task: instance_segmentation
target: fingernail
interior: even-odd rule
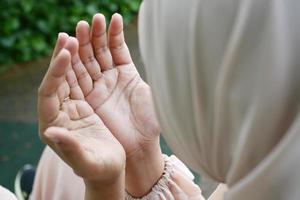
[[[77,25],[82,24],[85,26],[89,27],[89,23],[88,22],[84,20],[80,20],[77,24]]]
[[[99,17],[103,17],[105,16],[101,13],[98,13],[94,15],[94,17],[99,16]]]
[[[112,17],[116,16],[120,16],[122,19],[122,15],[116,12],[116,13],[113,14]]]
[[[68,36],[68,34],[64,32],[59,32],[58,34],[58,38],[59,38],[65,35],[66,36]]]

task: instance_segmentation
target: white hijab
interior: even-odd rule
[[[224,182],[230,187],[225,199],[232,200],[300,200],[300,117],[299,113],[300,81],[300,0],[144,0],[140,11],[139,26],[140,46],[148,80],[152,88],[158,116],[163,129],[163,134],[168,144],[177,156],[184,161],[192,168],[218,182]]]

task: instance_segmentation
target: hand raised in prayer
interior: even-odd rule
[[[77,24],[76,31],[76,36],[79,42],[79,52],[72,57],[73,68],[77,77],[79,85],[86,100],[107,127],[123,146],[126,153],[126,190],[137,196],[142,195],[149,190],[160,177],[162,173],[164,164],[159,145],[159,141],[160,127],[156,118],[152,98],[150,87],[142,80],[133,62],[128,48],[125,42],[123,30],[123,21],[121,15],[115,13],[112,17],[108,32],[106,28],[105,16],[96,13],[93,20],[91,29],[86,21],[81,21]]]
[[[79,42],[79,54],[74,55],[72,59],[74,70],[78,79],[79,85],[82,90],[86,100],[100,117],[108,128],[123,146],[128,156],[140,150],[148,143],[158,138],[160,130],[155,114],[153,106],[151,92],[149,87],[141,78],[132,60],[127,46],[124,40],[123,23],[121,15],[117,14],[113,15],[108,32],[108,38],[106,32],[106,23],[103,15],[98,14],[94,16],[91,31],[88,23],[84,21],[80,21],[76,28],[76,36]]]
[[[86,183],[106,183],[119,178],[124,171],[125,163],[125,153],[123,147],[104,124],[99,117],[85,100],[82,92],[79,86],[74,72],[71,66],[71,58],[78,50],[78,43],[76,38],[68,37],[68,34],[60,34],[53,55],[49,68],[39,88],[38,98],[39,131],[41,139],[55,151],[60,157],[64,161],[73,168],[74,172],[83,178]]]

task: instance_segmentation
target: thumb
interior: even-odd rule
[[[50,127],[45,131],[44,135],[46,140],[46,142],[63,160],[68,163],[76,161],[76,157],[78,160],[78,156],[82,153],[80,144],[78,140],[70,133],[70,131],[65,128],[57,127]]]
[[[71,167],[77,175],[78,175],[82,177],[88,176],[86,175],[89,174],[88,166],[89,164],[87,156],[83,147],[80,143],[81,141],[80,139],[76,137],[68,130],[64,128],[58,127],[50,127],[44,132],[46,142],[58,155],[61,159]]]

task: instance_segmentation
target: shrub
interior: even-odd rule
[[[63,31],[74,35],[74,29],[77,22],[82,19],[86,20],[90,22],[92,17],[96,13],[102,13],[109,19],[112,14],[117,12],[123,15],[125,23],[130,22],[138,10],[141,0],[46,0],[42,1],[30,0],[0,0],[0,18],[1,22],[0,35],[0,65],[16,62],[21,62],[33,60],[45,55],[49,55],[52,50],[55,41],[57,37],[57,33]]]

